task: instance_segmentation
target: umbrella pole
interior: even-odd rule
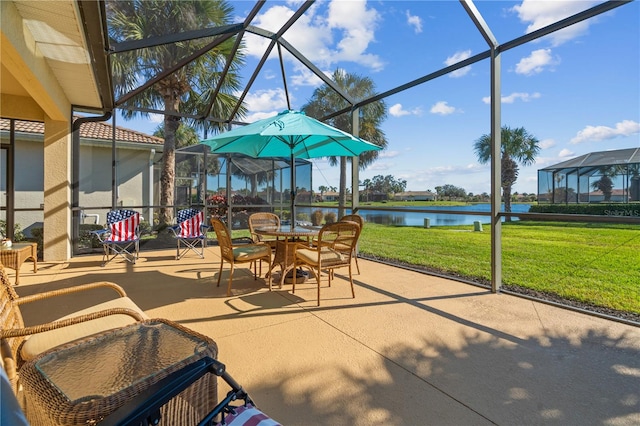
[[[296,217],[295,212],[296,182],[296,175],[295,158],[292,149],[291,156],[291,189],[290,193],[291,203],[291,215],[290,222],[291,230],[293,230],[295,226]]]

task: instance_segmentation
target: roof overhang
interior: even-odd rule
[[[104,6],[102,1],[64,0],[46,1],[11,0],[0,2],[2,23],[0,33],[0,40],[2,61],[0,71],[0,114],[7,118],[44,121],[45,116],[56,120],[67,120],[72,109],[96,112],[111,110],[113,105],[108,60],[106,56]]]

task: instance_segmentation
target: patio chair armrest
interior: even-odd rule
[[[318,248],[309,245],[308,243],[304,242],[296,242],[293,246],[294,251],[298,250],[299,249],[304,249],[315,250]]]
[[[179,234],[180,228],[180,226],[178,225],[172,225],[167,228],[173,233],[173,236],[177,238]]]
[[[101,242],[103,242],[110,234],[110,233],[109,229],[105,228],[106,229],[94,230],[89,232],[90,234],[94,236]]]
[[[118,297],[126,297],[126,292],[122,287],[112,282],[104,281],[100,282],[90,283],[62,289],[49,291],[31,295],[21,296],[12,303],[19,305],[58,296],[70,294],[99,288],[108,288],[114,290],[118,295]]]
[[[49,323],[21,328],[14,328],[7,330],[0,330],[0,339],[12,338],[31,335],[69,326],[80,323],[112,315],[129,315],[137,321],[142,321],[146,319],[138,312],[132,309],[126,308],[112,308],[62,320],[54,321]]]

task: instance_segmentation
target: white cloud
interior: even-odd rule
[[[540,140],[539,147],[542,149],[548,149],[555,146],[556,144],[555,140],[551,139],[546,139],[541,141]]]
[[[294,69],[296,73],[291,76],[291,82],[293,86],[301,87],[308,86],[312,87],[316,87],[320,86],[323,82],[320,78],[307,68],[301,65],[299,66],[295,66]],[[325,75],[329,76],[332,74],[328,71],[324,71]]]
[[[445,65],[449,66],[469,58],[471,55],[471,50],[467,50],[465,51],[460,51],[455,53],[444,61]],[[468,66],[449,73],[449,77],[456,78],[461,77],[467,74],[471,71],[471,66]]]
[[[510,104],[515,102],[518,99],[524,102],[528,102],[532,99],[537,99],[541,97],[541,94],[537,92],[531,94],[527,93],[522,93],[516,92],[502,98],[502,102]]]
[[[509,95],[501,97],[501,102],[506,104],[510,104],[514,103],[518,99],[524,102],[529,102],[530,100],[540,98],[541,94],[537,92],[529,94],[530,93],[515,92]],[[491,97],[483,97],[482,100],[485,104],[489,104]]]
[[[570,150],[565,148],[560,151],[558,155],[559,157],[564,159],[565,158],[574,156],[574,152],[570,151]]]
[[[615,128],[604,126],[587,126],[582,130],[577,133],[575,137],[570,140],[573,145],[587,141],[599,141],[611,139],[618,137],[622,137],[640,133],[640,123],[630,120],[623,120],[622,122],[616,123]]]
[[[256,112],[248,114],[242,121],[246,123],[252,123],[259,120],[277,115],[279,113],[283,111],[281,110],[271,110],[273,111],[268,111]]]
[[[447,102],[445,101],[439,101],[431,107],[430,112],[434,114],[444,115],[448,115],[453,113],[457,111],[456,107],[449,106]]]
[[[391,116],[395,117],[399,117],[407,115],[421,115],[422,112],[420,108],[416,108],[412,110],[405,110],[402,105],[398,103],[399,104],[395,104],[389,108],[389,112]]]
[[[379,152],[378,157],[379,159],[384,158],[392,158],[396,157],[401,154],[397,151],[393,151],[384,150],[380,151]]]
[[[511,10],[515,12],[523,23],[528,23],[526,33],[530,33],[565,18],[587,9],[600,2],[595,0],[567,1],[555,1],[523,0],[521,4],[514,6]],[[587,33],[589,26],[596,21],[596,17],[575,24],[547,36],[553,46],[557,46]]]
[[[528,57],[522,58],[516,66],[516,73],[518,74],[531,75],[541,73],[545,68],[554,66],[560,62],[558,58],[554,59],[551,54],[551,49],[539,49],[531,52]]]
[[[420,17],[418,16],[411,15],[410,11],[408,9],[406,12],[407,20],[407,22],[410,26],[414,28],[415,33],[417,34],[422,32],[422,21]]]
[[[382,171],[391,170],[395,165],[394,163],[390,163],[379,161],[377,161],[367,167],[368,172],[369,171]]]
[[[356,62],[377,71],[383,68],[384,64],[378,56],[366,52],[369,44],[375,41],[375,31],[380,18],[376,9],[368,8],[365,0],[353,1],[332,0],[328,5],[326,15],[321,15],[320,3],[312,5],[284,34],[284,38],[295,46],[295,48],[316,65],[322,68],[332,68],[337,62],[344,61]],[[256,17],[253,25],[276,33],[295,12],[301,2],[289,2],[270,7]],[[245,39],[247,55],[260,58],[271,40],[248,33]],[[284,60],[298,62],[285,51]],[[270,58],[275,58],[275,48]],[[296,81],[305,81],[304,78]]]
[[[249,111],[257,112],[274,111],[281,111],[287,108],[287,103],[285,93],[282,88],[277,88],[279,89],[261,90],[248,93],[245,98],[245,102]]]
[[[369,54],[365,52],[369,44],[375,40],[375,36],[374,31],[380,18],[378,12],[371,8],[367,9],[367,2],[364,0],[354,0],[350,1],[332,0],[329,5],[329,8],[327,20],[329,28],[342,32],[343,37],[337,44],[337,51],[334,53],[335,57],[334,61],[353,61],[369,67],[375,71],[383,68],[383,64],[377,55]]]
[[[164,115],[150,113],[148,116],[148,120],[154,123],[163,123],[164,121]]]

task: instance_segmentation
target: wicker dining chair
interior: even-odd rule
[[[360,227],[360,231],[361,233],[365,222],[363,217],[358,214],[348,214],[350,215],[345,215],[339,220],[342,221],[347,221],[356,222]],[[354,247],[353,259],[355,260],[357,272],[359,276],[360,273],[357,252],[357,247]]]
[[[268,265],[271,265],[272,254],[272,250],[268,244],[263,242],[237,245],[233,245],[230,232],[225,224],[218,219],[212,217],[211,224],[215,231],[221,254],[220,270],[218,275],[217,286],[220,286],[224,262],[230,263],[230,272],[226,295],[231,297],[231,290],[234,268],[235,264],[250,263],[260,261],[260,273],[262,268],[262,261],[266,261]],[[270,272],[267,279],[270,292],[272,289],[272,281]],[[257,269],[254,264],[254,280],[258,277]]]
[[[263,242],[267,243],[274,251],[277,244],[277,237],[272,238],[266,237],[255,232],[256,229],[261,228],[267,228],[280,229],[281,223],[279,216],[273,213],[267,212],[257,212],[251,214],[248,219],[248,224],[252,239],[254,243]]]
[[[98,282],[23,296],[19,296],[11,286],[3,266],[0,263],[0,347],[6,371],[12,386],[16,386],[19,369],[27,361],[52,348],[65,343],[100,332],[143,320],[148,318],[142,310],[129,298],[121,287],[111,282]],[[29,303],[40,301],[55,303],[56,297],[100,288],[107,288],[116,292],[117,297],[113,299],[70,314],[51,322],[25,327],[22,313],[20,307]]]
[[[360,228],[357,223],[348,221],[325,224],[319,232],[316,246],[310,247],[306,244],[298,244],[294,254],[294,271],[303,266],[310,269],[316,277],[317,289],[317,303],[320,307],[320,292],[321,272],[326,270],[330,287],[333,276],[333,270],[340,268],[348,268],[352,297],[355,298],[352,271],[352,258],[360,233]],[[297,274],[293,274],[293,283],[292,292],[295,293],[296,281]]]

